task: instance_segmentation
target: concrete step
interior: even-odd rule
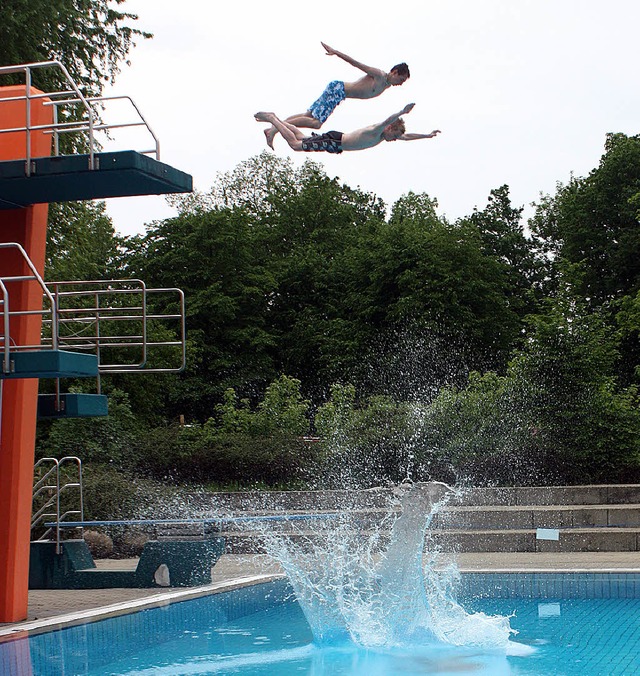
[[[640,528],[620,528],[598,529],[581,528],[560,531],[558,541],[536,539],[536,529],[491,530],[431,532],[430,545],[436,546],[441,552],[471,553],[506,552],[638,552],[640,564]],[[262,537],[256,533],[222,533],[226,541],[226,553],[238,554],[263,553]],[[322,541],[322,536],[311,531],[286,534],[288,538],[299,545]],[[376,546],[382,550],[388,543],[388,532],[380,536]],[[367,538],[371,533],[362,531],[353,537]]]
[[[619,485],[587,485],[571,486],[478,488],[462,491],[461,497],[457,499],[456,504],[471,506],[506,505],[516,506],[523,505],[595,505],[618,504],[635,504],[640,503],[640,485],[635,484]]]
[[[516,529],[596,527],[640,527],[640,504],[613,504],[597,505],[559,505],[487,506],[447,507],[434,517],[432,527],[438,529]]]
[[[434,534],[433,540],[445,552],[612,552],[640,552],[640,528],[573,528],[560,531],[558,541],[537,539],[536,530],[526,529],[463,531],[451,531]]]
[[[185,496],[187,503],[198,509],[207,509],[217,514],[224,513],[252,511],[303,511],[380,508],[385,507],[392,498],[392,490],[387,488],[359,491],[336,490],[316,491],[268,491],[234,492],[205,494],[199,493]],[[640,483],[619,485],[597,485],[534,487],[504,487],[460,489],[462,495],[450,504],[465,506],[588,505],[640,504]]]

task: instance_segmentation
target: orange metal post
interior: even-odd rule
[[[5,380],[2,388],[0,442],[0,622],[20,621],[27,618],[30,529],[38,383],[37,379]],[[0,242],[20,242],[42,276],[44,272],[48,205],[42,204],[15,210],[0,210]],[[26,101],[1,101],[8,98],[25,94],[25,86],[0,87],[0,128],[9,129],[26,126]],[[11,310],[34,310],[42,308],[42,294],[37,284],[30,282],[9,285]],[[18,344],[40,344],[41,317],[36,315],[11,319],[11,339]],[[26,132],[0,133],[0,161],[26,158]],[[0,250],[0,270],[3,275],[23,275],[31,274],[13,249]],[[51,135],[40,130],[31,132],[31,157],[46,156],[51,153]],[[31,101],[31,125],[50,124],[53,118],[51,106],[44,106],[44,98]]]

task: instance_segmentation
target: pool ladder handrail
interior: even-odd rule
[[[80,516],[80,520],[84,520],[83,476],[82,467],[82,461],[77,456],[66,456],[58,460],[51,457],[43,457],[34,464],[34,479],[32,495],[32,505],[34,505],[38,497],[44,496],[44,502],[37,510],[33,509],[31,520],[31,529],[32,533],[36,528],[44,526],[45,522],[55,521],[56,527],[48,527],[36,541],[48,540],[55,530],[56,554],[61,552],[61,534],[60,523],[65,521],[70,516]],[[61,513],[60,503],[62,494],[72,488],[78,488],[79,509],[71,509]],[[61,466],[73,463],[77,468],[77,480],[69,481],[61,485]],[[40,474],[39,467],[45,468],[44,474]],[[53,506],[56,511],[50,512],[46,511]],[[47,463],[51,463],[50,467],[46,469]],[[82,527],[77,527],[82,534]]]

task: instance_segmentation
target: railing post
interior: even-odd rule
[[[30,177],[31,173],[31,72],[29,67],[25,68],[26,92],[26,99],[25,103],[26,111],[26,155],[25,174]]]

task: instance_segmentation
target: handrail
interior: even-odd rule
[[[47,61],[0,67],[0,76],[10,74],[25,73],[25,94],[0,99],[0,104],[6,102],[25,101],[25,126],[0,129],[0,133],[26,132],[25,151],[25,175],[30,176],[32,172],[31,131],[43,131],[53,135],[54,142],[53,155],[60,156],[59,135],[63,133],[86,133],[88,138],[89,170],[96,169],[95,154],[101,149],[95,138],[95,132],[143,126],[153,139],[154,148],[141,151],[141,153],[154,155],[156,159],[160,160],[160,145],[159,140],[137,105],[130,96],[123,95],[111,96],[85,97],[65,66],[58,60]],[[58,91],[36,93],[31,91],[32,71],[45,68],[56,68],[61,70],[69,89]],[[137,117],[134,121],[111,123],[102,122],[95,106],[99,105],[104,112],[107,108],[104,104],[121,100],[128,101]],[[31,124],[31,112],[32,100],[47,99],[44,105],[53,106],[53,123],[36,125]],[[58,121],[58,110],[63,106],[79,106],[84,110],[84,118],[64,123]]]
[[[48,349],[95,353],[98,359],[98,373],[180,373],[186,366],[186,320],[184,292],[177,288],[148,288],[141,279],[69,281],[45,283],[21,245],[16,242],[0,243],[0,248],[14,248],[28,267],[30,274],[0,276],[0,309],[2,316],[0,323],[0,367],[3,373],[11,373],[13,353]],[[11,297],[12,285],[33,282],[39,285],[46,301],[45,308],[12,310]],[[39,342],[34,341],[18,343],[11,338],[11,318],[33,315],[42,317],[43,333]],[[172,306],[168,312],[148,311],[149,297],[167,294],[167,301]],[[170,332],[154,340],[149,337],[149,322],[156,322]],[[152,359],[158,355],[168,357],[170,366],[154,366]],[[176,350],[167,353],[167,348]]]
[[[8,373],[10,369],[10,355],[9,351],[10,333],[10,325],[9,321],[10,313],[8,291],[6,286],[0,278],[0,289],[2,293],[3,328],[3,357],[2,370],[4,373]]]
[[[31,271],[32,275],[4,276],[0,277],[0,288],[2,292],[3,319],[2,336],[2,348],[3,352],[2,369],[3,373],[9,373],[11,369],[11,352],[20,349],[16,344],[12,345],[10,334],[10,317],[21,313],[38,314],[42,316],[49,315],[52,329],[52,349],[57,350],[59,330],[56,302],[38,271],[21,244],[14,242],[4,242],[0,244],[0,249],[16,249],[22,258],[23,262]],[[20,311],[11,312],[9,305],[9,296],[7,284],[20,283],[26,281],[36,281],[42,290],[43,296],[49,301],[49,309],[42,308],[38,310]]]
[[[72,515],[79,515],[82,522],[84,518],[82,462],[78,456],[65,456],[59,460],[51,457],[42,458],[34,464],[34,487],[32,497],[32,504],[38,496],[47,490],[52,491],[52,495],[36,510],[32,512],[31,523],[31,530],[41,525],[47,529],[40,539],[45,538],[55,527],[56,554],[61,552],[61,524],[66,516]],[[60,510],[60,495],[68,488],[79,488],[79,509],[67,511],[61,515]],[[60,471],[62,466],[69,463],[77,464],[78,481],[70,481],[60,486]],[[52,463],[52,467],[45,472],[43,476],[36,479],[38,468],[45,463]],[[47,485],[42,484],[53,474],[55,474],[55,484]],[[52,505],[55,505],[55,513],[50,513],[45,511]],[[47,517],[54,517],[55,521],[44,522]],[[80,525],[73,528],[82,528]]]
[[[34,482],[38,467],[46,462],[53,463],[52,468],[45,472],[44,478],[48,477],[52,472],[55,472],[55,485],[41,486],[39,490],[34,490],[32,494],[32,511],[34,501],[43,490],[48,490],[53,491],[53,495],[41,506],[41,508],[33,513],[31,519],[31,530],[37,527],[44,518],[51,515],[45,512],[51,505],[55,504],[55,512],[56,522],[60,522],[60,503],[59,499],[60,491],[60,482],[59,463],[58,459],[50,457],[40,458],[34,466]],[[56,553],[60,553],[60,528],[56,525]],[[50,532],[51,526],[46,533]],[[36,484],[42,483],[39,480]]]
[[[100,280],[50,282],[48,284],[56,300],[59,327],[65,329],[68,335],[60,335],[61,347],[79,351],[91,351],[99,356],[99,372],[104,373],[123,373],[134,372],[157,373],[175,373],[183,371],[186,365],[186,322],[184,293],[178,288],[148,288],[142,280],[134,278],[123,280],[112,279]],[[156,367],[149,365],[150,353],[164,347],[180,348],[179,362],[176,366]],[[148,311],[148,297],[159,294],[171,294],[178,304],[178,311],[160,313]],[[139,361],[120,363],[116,362],[108,363],[104,357],[105,349],[132,348],[140,350]],[[148,321],[171,322],[176,335],[175,339],[151,340],[148,334]],[[131,333],[106,329],[115,327],[116,323],[132,326],[135,330]],[[124,301],[120,306],[118,298],[125,298],[137,293],[140,298],[133,298],[133,303]],[[68,307],[74,301],[84,302],[84,306]]]

